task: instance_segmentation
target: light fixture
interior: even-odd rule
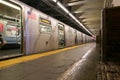
[[[58,1],[56,0],[51,0],[56,3]]]
[[[0,0],[0,4],[1,3],[7,6],[11,7],[15,9],[20,10],[20,7],[14,5],[3,0]]]
[[[75,18],[77,17],[73,16],[70,12],[69,15],[70,16],[80,25],[81,25],[89,34],[94,35],[87,29],[86,28],[78,19]]]
[[[57,2],[57,5],[61,8],[67,13],[69,13],[68,9],[67,9],[59,2]]]
[[[64,7],[60,2],[56,0],[51,0],[55,2],[56,2],[59,7],[64,11],[73,19],[86,30],[89,34],[94,35],[87,29],[86,28],[80,21],[79,23],[79,20],[70,12],[69,11],[69,10]]]
[[[73,18],[72,19],[76,20],[75,16],[71,13],[69,13],[69,16]]]

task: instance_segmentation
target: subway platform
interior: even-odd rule
[[[0,61],[0,80],[97,80],[97,68],[99,61],[99,57],[100,55],[97,48],[96,47],[96,43],[90,43],[88,44],[80,45],[72,47],[62,49],[58,50],[51,51],[49,52],[41,53],[33,55],[25,56],[12,59]]]

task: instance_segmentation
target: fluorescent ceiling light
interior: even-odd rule
[[[70,16],[80,25],[88,32],[92,35],[94,35],[87,29],[86,28],[81,22],[78,21],[80,20],[76,19],[75,15],[74,17],[70,12],[69,15]]]
[[[80,23],[81,26],[88,32],[92,35],[94,35],[87,29],[86,28],[83,24],[82,24]]]
[[[76,21],[77,23],[81,23],[77,20]]]
[[[69,13],[69,11],[59,2],[57,2],[57,5],[61,8],[67,13]]]
[[[71,13],[70,13],[68,9],[67,9],[59,2],[56,1],[58,0],[51,0],[58,3],[56,4],[63,10],[73,19],[80,25],[89,33],[92,35],[92,34],[89,30],[85,28],[83,24],[78,21],[80,20],[77,20],[75,16]]]
[[[70,18],[71,17],[75,20],[76,20],[75,15],[74,17],[72,13],[69,13]]]
[[[18,10],[20,10],[20,7],[14,5],[3,0],[0,0],[0,4],[1,3],[8,6]]]
[[[51,0],[56,3],[58,1],[56,0]]]

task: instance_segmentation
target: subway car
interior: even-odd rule
[[[78,45],[93,41],[93,38],[84,34],[68,25],[67,25],[60,21],[46,14],[19,1],[15,0],[0,0],[0,34],[4,35],[3,36],[3,38],[6,42],[4,46],[3,44],[3,47],[8,44],[12,45],[17,44],[15,45],[19,45],[19,50],[15,52],[18,54],[27,55],[42,52],[58,49],[67,47],[71,46]],[[14,48],[8,46],[10,50],[11,49],[14,50]],[[2,51],[4,55],[4,51],[0,50],[1,53]],[[13,53],[12,50],[11,53]]]

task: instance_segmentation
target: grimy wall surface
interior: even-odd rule
[[[102,45],[103,49],[102,47],[104,59],[110,60],[113,59],[111,60],[115,60],[119,59],[120,53],[120,7],[116,7],[112,8],[104,9],[103,14],[103,24],[102,37],[103,35],[102,39],[103,37],[102,43]]]

